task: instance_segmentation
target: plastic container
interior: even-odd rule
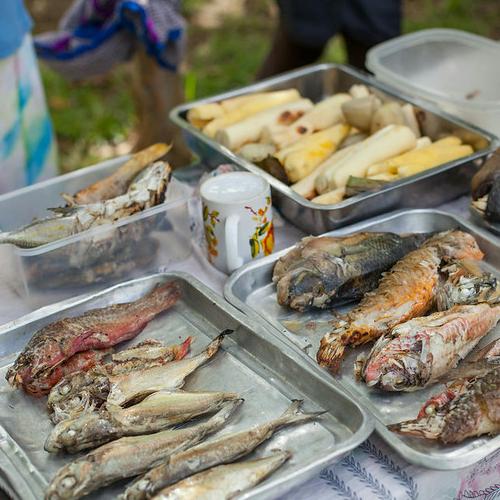
[[[188,209],[189,191],[184,185],[172,178],[167,190],[166,201],[162,204],[111,224],[103,225],[34,249],[21,249],[13,245],[0,245],[0,265],[5,266],[2,271],[9,283],[26,301],[33,308],[79,294],[107,287],[115,282],[149,274],[174,262],[186,259],[191,254],[190,221]],[[60,193],[72,193],[108,175],[129,157],[121,157],[0,196],[0,231],[13,230],[29,223],[34,219],[51,216],[47,208],[64,205]]]
[[[445,111],[500,136],[500,43],[462,31],[449,29],[431,29],[408,34],[380,44],[370,50],[367,55],[366,65],[379,79],[409,94],[436,104]]]

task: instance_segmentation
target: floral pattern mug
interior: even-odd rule
[[[272,209],[270,187],[266,180],[254,174],[245,172],[233,172],[210,178],[203,183],[200,190],[203,210],[203,220],[209,261],[220,270],[226,273],[231,273],[245,263],[253,259],[271,254],[274,247],[274,231],[272,217]]]

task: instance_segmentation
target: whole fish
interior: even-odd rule
[[[480,259],[484,256],[472,235],[460,231],[449,231],[435,235],[427,240],[422,247],[409,253],[393,266],[390,271],[383,276],[375,290],[366,294],[357,307],[350,311],[343,320],[339,321],[337,327],[331,332],[325,335],[321,341],[317,356],[318,363],[333,372],[338,371],[347,346],[358,346],[377,339],[397,325],[428,312],[435,302],[436,290],[439,280],[439,270],[443,262],[460,259]]]
[[[132,338],[139,334],[153,318],[176,303],[180,297],[181,293],[179,286],[173,281],[156,286],[151,292],[134,302],[118,304],[89,311],[80,316],[58,320],[35,333],[7,373],[6,378],[13,387],[21,387],[30,394],[40,396],[50,391],[46,386],[48,374],[77,353],[91,349],[103,349]],[[50,381],[54,385],[59,381],[54,378]],[[42,379],[42,384],[37,383]]]
[[[225,330],[209,344],[205,350],[199,354],[190,358],[186,358],[179,361],[174,361],[162,366],[158,366],[141,370],[109,377],[110,385],[110,389],[107,402],[114,405],[123,406],[140,401],[150,394],[159,391],[170,391],[178,389],[183,385],[186,377],[211,358],[217,353],[222,343],[223,339],[232,330]]]
[[[172,147],[160,142],[136,153],[128,160],[119,167],[110,175],[79,191],[73,196],[67,194],[63,195],[67,202],[72,205],[84,205],[104,201],[121,195],[126,192],[129,185],[138,174],[151,163],[163,157]]]
[[[136,405],[124,409],[107,404],[97,412],[87,412],[59,423],[55,426],[45,442],[44,450],[54,453],[62,450],[72,453],[95,447],[120,437],[154,433],[174,425],[185,422],[201,415],[219,410],[225,402],[240,398],[236,393],[215,392],[199,393],[190,393],[181,391],[171,392],[160,391],[152,394]]]
[[[433,408],[430,411],[426,409],[415,419],[389,425],[388,429],[397,433],[436,440],[446,443],[459,443],[467,438],[488,434],[494,435],[500,433],[500,367],[492,366],[491,370],[471,381],[466,381],[464,386],[449,395],[445,398],[443,403],[435,405],[433,400],[433,407],[424,405],[424,408]]]
[[[368,386],[390,391],[410,391],[419,389],[437,380],[458,364],[497,323],[500,319],[500,305],[494,306],[483,303],[475,305],[458,305],[447,311],[437,312],[428,316],[412,319],[393,328],[391,332],[378,339],[361,369],[361,376]]]
[[[299,412],[302,401],[294,401],[286,411],[278,418],[243,431],[223,435],[219,438],[198,445],[170,456],[168,460],[155,467],[132,483],[119,498],[123,500],[143,500],[148,499],[158,491],[168,485],[181,480],[189,476],[220,464],[232,462],[250,453],[258,446],[272,437],[276,431],[286,426],[305,423],[320,416],[323,412],[303,413]]]
[[[492,304],[500,303],[500,282],[492,274],[482,270],[475,261],[462,260],[453,262],[442,269],[442,273],[446,276],[445,280],[438,286],[436,294],[436,305],[438,310],[443,311],[449,309],[454,305],[463,304],[474,304],[485,302]]]
[[[170,361],[183,359],[189,351],[192,338],[188,337],[181,345],[165,346],[162,342],[152,339],[147,339],[136,345],[112,355],[111,361],[97,366],[91,370],[77,372],[61,379],[51,390],[48,397],[47,406],[51,420],[56,424],[61,421],[74,416],[90,408],[97,409],[106,401],[109,393],[109,376],[121,374],[165,364]]]
[[[105,201],[92,204],[50,209],[56,214],[52,217],[38,220],[17,230],[8,232],[0,232],[0,244],[12,244],[22,248],[32,248],[47,244],[73,235],[97,226],[112,223],[118,220],[157,205],[163,202],[171,174],[171,169],[169,165],[163,162],[157,162],[152,165],[135,181],[130,185],[127,193]]]
[[[243,400],[235,400],[226,403],[222,409],[208,420],[192,426],[179,429],[166,430],[153,434],[141,436],[124,437],[106,444],[96,449],[66,465],[58,471],[48,487],[45,496],[45,500],[56,500],[77,499],[98,489],[121,479],[136,476],[146,471],[161,460],[165,459],[171,454],[185,449],[198,443],[210,434],[220,430]]]
[[[281,466],[291,457],[291,453],[287,451],[280,451],[263,458],[225,465],[220,465],[189,477],[172,486],[167,487],[152,498],[156,500],[218,500],[231,499],[261,482]]]
[[[332,304],[361,298],[364,293],[376,287],[382,273],[409,252],[417,248],[429,235],[422,234],[366,233],[361,232],[347,237],[306,237],[293,249],[277,261],[273,273],[273,280],[277,286],[277,299],[279,304],[301,311],[309,307],[324,308],[331,307]]]

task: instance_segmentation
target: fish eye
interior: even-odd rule
[[[69,384],[65,384],[60,388],[58,392],[62,395],[67,395],[70,391],[71,388]]]
[[[60,483],[61,488],[64,490],[70,490],[75,486],[76,482],[76,478],[73,476],[66,476]]]

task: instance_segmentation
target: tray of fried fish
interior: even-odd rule
[[[357,446],[373,431],[373,423],[365,410],[308,366],[304,366],[294,349],[267,333],[197,280],[184,273],[157,274],[120,284],[101,292],[47,306],[0,329],[0,485],[23,499],[127,498],[166,498],[275,498]]]
[[[496,450],[500,444],[500,371],[499,367],[500,329],[497,323],[500,318],[500,240],[462,218],[442,211],[422,209],[396,212],[317,237],[307,237],[293,247],[249,265],[236,272],[225,285],[225,297],[234,305],[267,327],[269,332],[285,340],[301,354],[304,364],[315,365],[322,375],[349,393],[369,411],[381,436],[409,462],[435,469],[458,469],[474,463]]]

